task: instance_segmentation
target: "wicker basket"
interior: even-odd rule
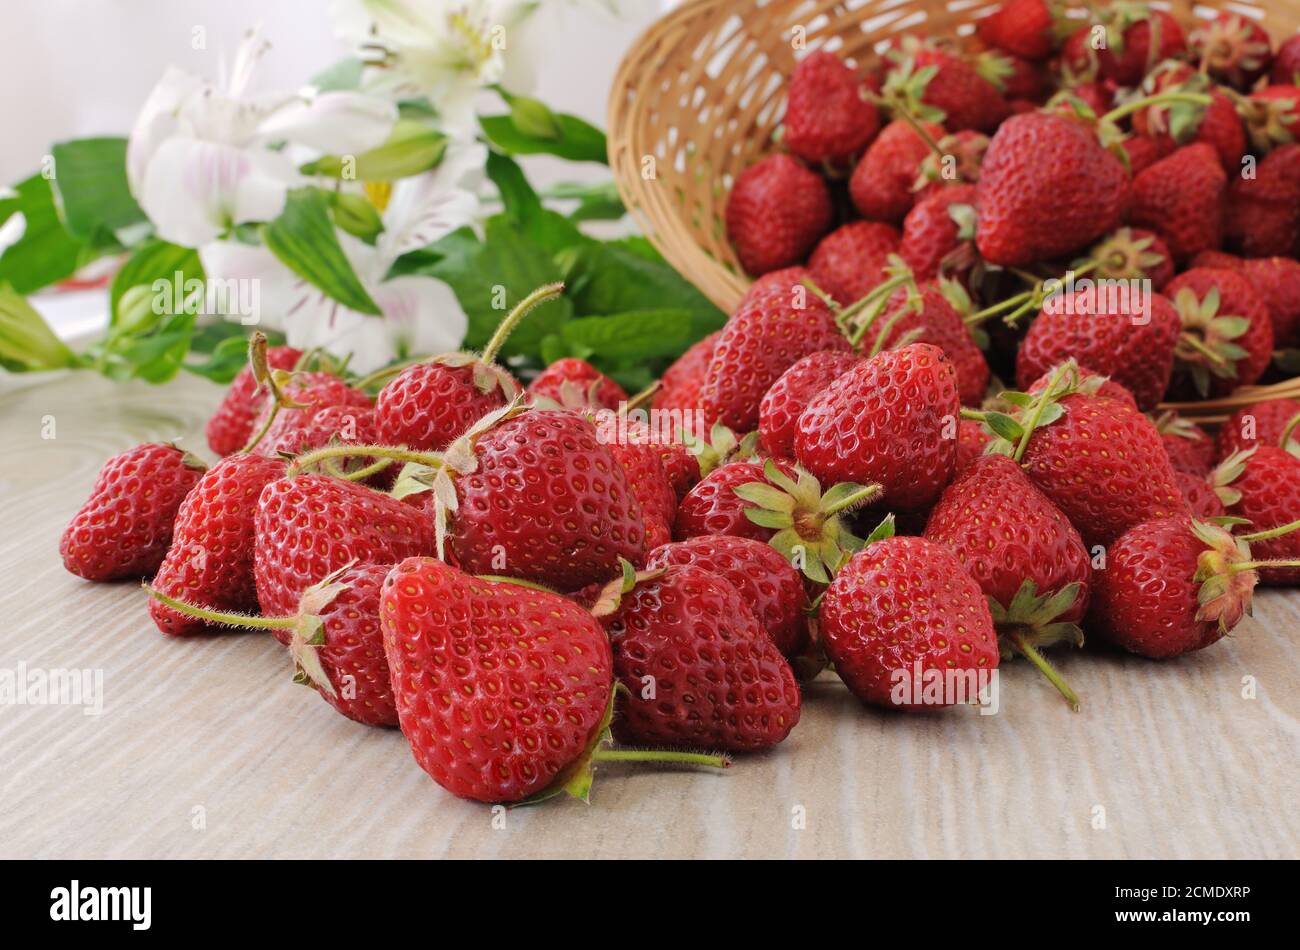
[[[783,115],[786,83],[797,61],[791,38],[801,29],[808,48],[825,47],[856,63],[870,60],[892,34],[922,30],[939,35],[970,36],[976,20],[998,6],[987,0],[778,0],[745,3],[737,0],[689,0],[650,27],[625,56],[612,88],[608,121],[610,162],[623,200],[663,256],[724,311],[732,310],[749,284],[726,238],[722,212],[734,177],[772,147],[772,135]],[[1185,0],[1163,3],[1154,2],[1188,24],[1222,6],[1260,19],[1276,41],[1300,29],[1300,0],[1236,0],[1201,4]],[[1229,398],[1185,407],[1206,420],[1263,398],[1300,397],[1300,378],[1268,387],[1244,387]],[[1083,16],[1083,2],[1067,0]]]

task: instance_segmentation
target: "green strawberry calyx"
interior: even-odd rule
[[[825,585],[851,554],[861,549],[865,542],[848,530],[845,515],[879,497],[883,491],[881,485],[840,482],[823,493],[819,481],[805,469],[795,465],[795,477],[790,477],[769,458],[763,466],[764,481],[755,481],[738,486],[733,490],[743,500],[750,503],[744,514],[752,523],[776,531],[768,543],[812,580]]]
[[[707,438],[702,438],[691,432],[683,430],[680,439],[690,454],[697,460],[700,478],[704,478],[714,470],[729,461],[753,459],[756,455],[759,434],[756,430],[740,438],[726,425],[718,422],[713,425]]]
[[[1074,607],[1082,590],[1080,582],[1071,582],[1055,592],[1038,593],[1037,586],[1032,580],[1025,579],[1009,605],[1004,606],[992,597],[987,597],[990,610],[998,635],[1003,659],[1009,659],[1016,655],[1023,655],[1040,670],[1077,712],[1081,706],[1076,693],[1042,655],[1041,649],[1064,641],[1081,648],[1084,642],[1083,630],[1075,623],[1057,620]]]
[[[1082,376],[1075,360],[1071,359],[1055,367],[1041,391],[1036,394],[1016,391],[1003,392],[999,398],[1014,409],[1014,415],[995,410],[980,410],[961,409],[962,418],[983,422],[986,430],[994,437],[985,449],[985,454],[1005,454],[1020,462],[1035,431],[1055,422],[1065,415],[1066,409],[1060,402],[1067,394],[1095,392],[1105,381],[1105,377]]]
[[[1249,354],[1236,342],[1250,330],[1250,320],[1243,316],[1220,313],[1222,302],[1218,287],[1212,287],[1203,298],[1198,298],[1193,288],[1183,287],[1174,296],[1173,303],[1182,321],[1183,329],[1174,350],[1180,365],[1190,376],[1198,392],[1203,398],[1209,394],[1211,377],[1235,381],[1238,375],[1237,363]]]
[[[664,573],[665,568],[639,571],[627,560],[620,557],[621,575],[607,583],[599,592],[591,610],[592,615],[598,618],[611,615],[617,611],[624,596],[635,588],[637,584],[659,577]]]
[[[1097,278],[1117,280],[1147,279],[1166,261],[1163,255],[1151,249],[1155,239],[1153,235],[1138,237],[1130,227],[1122,227],[1098,242],[1090,251],[1090,257],[1076,263],[1080,267],[1091,261],[1095,261]]]
[[[1240,449],[1233,452],[1211,470],[1207,478],[1208,483],[1225,508],[1230,508],[1242,500],[1242,492],[1232,487],[1232,483],[1244,473],[1247,463],[1257,450],[1257,445],[1246,449]]]
[[[1267,152],[1276,146],[1294,142],[1300,132],[1300,91],[1295,95],[1282,98],[1262,98],[1241,95],[1234,90],[1228,93],[1234,98],[1238,113],[1246,128],[1253,146],[1257,151]]]
[[[1258,581],[1256,564],[1252,562],[1248,540],[1252,535],[1235,536],[1225,527],[1194,519],[1190,524],[1193,535],[1207,546],[1199,556],[1194,581],[1199,584],[1197,621],[1217,622],[1221,631],[1227,632],[1235,627],[1251,610],[1252,593]]]
[[[271,409],[258,430],[251,435],[248,441],[241,449],[241,453],[250,453],[267,433],[281,409],[307,409],[309,405],[295,401],[285,394],[284,387],[292,379],[293,373],[271,367],[268,358],[268,339],[262,332],[256,331],[250,336],[248,349],[250,370],[259,390],[265,390],[271,398]]]

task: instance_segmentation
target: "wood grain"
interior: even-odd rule
[[[0,856],[7,857],[967,857],[1296,858],[1300,818],[1288,804],[1300,799],[1300,595],[1269,590],[1233,638],[1183,661],[1158,664],[1099,651],[1060,656],[1060,667],[1084,697],[1084,711],[1076,715],[1022,662],[1004,669],[1001,713],[983,717],[967,708],[907,717],[865,710],[829,675],[808,689],[803,718],[788,742],[770,754],[743,758],[725,775],[607,766],[598,779],[591,807],[567,801],[507,812],[499,829],[492,809],[454,800],[417,769],[400,734],[364,728],[339,717],[307,689],[291,684],[285,652],[266,635],[233,633],[202,640],[170,641],[153,629],[137,586],[87,584],[63,571],[55,547],[64,524],[82,501],[104,457],[147,439],[175,438],[205,453],[201,424],[219,396],[217,388],[190,378],[162,388],[113,385],[87,374],[0,393],[0,572],[0,668],[91,669],[103,672],[105,709],[98,717],[69,706],[0,705]],[[56,438],[41,438],[43,418],[54,417]],[[1257,682],[1256,699],[1242,698],[1244,677]],[[806,829],[792,827],[796,807],[806,812]],[[1092,827],[1096,807],[1105,808],[1105,828]]]

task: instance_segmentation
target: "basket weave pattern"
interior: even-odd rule
[[[727,195],[736,175],[774,147],[773,135],[783,116],[786,86],[803,47],[827,49],[858,65],[872,62],[892,35],[913,32],[962,37],[972,35],[975,21],[998,7],[993,0],[759,0],[689,0],[653,25],[627,54],[613,84],[608,116],[610,162],[623,200],[648,237],[669,262],[726,312],[733,309],[749,284],[726,237],[723,216]],[[1222,7],[1259,19],[1277,42],[1300,29],[1300,0],[1236,0],[1194,4],[1189,0],[1152,4],[1170,11],[1186,26]],[[1229,398],[1197,406],[1219,412],[1272,395],[1300,395],[1300,379],[1273,387],[1244,387]],[[1066,5],[1084,14],[1082,1],[1067,0]]]

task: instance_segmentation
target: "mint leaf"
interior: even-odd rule
[[[261,232],[265,245],[287,267],[327,295],[350,309],[366,314],[380,315],[380,310],[361,283],[350,262],[344,254],[329,216],[329,196],[314,187],[290,190],[283,213],[274,221],[262,227]]]
[[[692,314],[687,310],[655,309],[573,319],[561,327],[561,336],[570,347],[588,349],[603,361],[624,363],[677,354],[689,344],[693,325]]]

